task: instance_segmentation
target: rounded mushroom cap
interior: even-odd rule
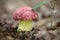
[[[32,20],[37,18],[38,16],[37,14],[34,10],[33,11],[31,7],[25,6],[23,7],[21,7],[15,10],[15,12],[13,14],[13,18],[16,20]]]

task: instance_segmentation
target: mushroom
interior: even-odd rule
[[[30,31],[32,28],[32,23],[34,19],[37,19],[38,15],[31,7],[27,6],[22,6],[24,7],[20,7],[14,11],[13,16],[14,20],[19,21],[18,29],[16,30],[21,31]]]
[[[20,21],[18,27],[18,29],[16,30],[21,31],[30,31],[32,28],[33,23],[32,25],[32,23],[34,19],[37,19],[38,15],[34,10],[35,9],[36,9],[43,5],[47,4],[47,2],[40,2],[38,3],[33,7],[32,8],[28,6],[19,7],[18,10],[17,8],[13,14],[13,18],[18,21],[19,20]]]

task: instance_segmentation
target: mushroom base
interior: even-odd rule
[[[17,31],[28,31],[32,30],[32,20],[21,20],[19,23]]]

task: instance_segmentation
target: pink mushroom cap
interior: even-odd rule
[[[25,6],[23,7],[21,7],[15,10],[15,12],[13,14],[13,18],[16,20],[32,20],[37,18],[38,16],[38,15],[31,7]]]

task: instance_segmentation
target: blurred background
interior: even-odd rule
[[[60,40],[60,0],[0,0],[0,40]],[[15,21],[12,16],[14,11],[15,11],[15,9],[17,9],[18,7],[21,7],[21,6],[30,6],[30,7],[34,7],[34,5],[36,5],[37,3],[39,3],[39,2],[47,2],[48,4],[39,7],[38,9],[35,9],[36,12],[39,14],[39,18],[38,18],[38,21],[36,21],[36,23],[35,23],[35,29],[32,32],[30,32],[30,34],[29,33],[25,33],[25,35],[26,35],[24,38],[23,37],[21,37],[21,33],[16,32],[17,26],[18,25],[18,21]],[[26,38],[24,39],[24,38]],[[23,36],[23,35],[22,35]],[[27,37],[26,36],[27,36]]]

